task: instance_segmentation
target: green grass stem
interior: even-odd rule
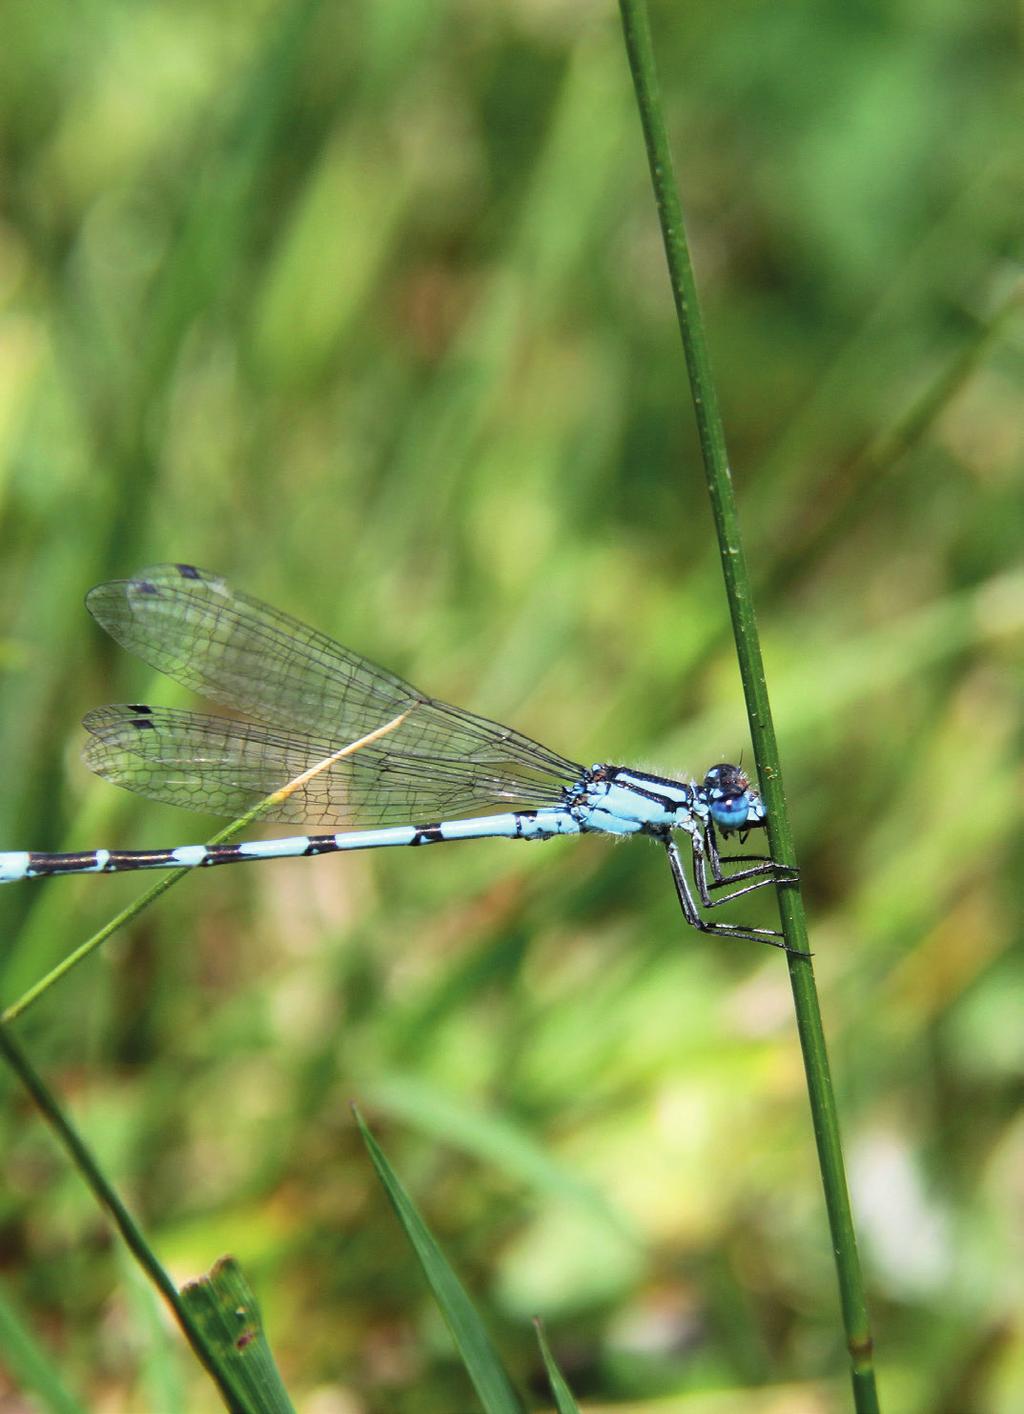
[[[713,514],[761,790],[767,809],[771,856],[783,864],[796,864],[752,596],[728,459],[724,427],[718,405],[658,87],[646,4],[641,0],[620,0],[625,41],[642,125],[696,417],[700,447]],[[869,1321],[845,1172],[837,1114],[799,887],[788,884],[778,889],[783,930],[789,951],[788,962],[826,1204],[835,1254],[842,1312],[851,1364],[855,1408],[862,1414],[878,1410]]]
[[[157,882],[105,924],[0,1013],[0,1024],[7,1024],[19,1018],[54,985],[84,961],[103,943],[115,933],[135,919],[169,888],[194,870],[180,867],[162,875]],[[269,803],[269,798],[223,829],[208,842],[210,846],[229,842],[261,815]]]
[[[922,444],[958,395],[966,387],[986,357],[1024,310],[1024,292],[1015,285],[984,320],[980,321],[949,361],[933,376],[901,412],[853,457],[843,474],[827,515],[815,514],[808,524],[795,527],[767,574],[756,577],[759,594],[772,599],[785,586],[799,581],[838,544],[856,522],[871,514],[879,502],[887,482],[908,455]]]
[[[250,1406],[237,1398],[232,1389],[232,1382],[174,1284],[148,1244],[140,1228],[103,1172],[96,1158],[62,1110],[56,1099],[6,1025],[0,1023],[0,1053],[34,1100],[40,1112],[101,1207],[106,1210],[138,1264],[169,1305],[189,1344],[220,1390],[229,1409],[240,1414],[250,1414]]]
[[[62,1374],[55,1366],[51,1349],[44,1348],[20,1313],[4,1286],[0,1284],[0,1348],[7,1377],[25,1399],[24,1409],[39,1409],[48,1414],[89,1414],[87,1407],[74,1396],[65,1383]]]

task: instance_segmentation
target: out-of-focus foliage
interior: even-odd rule
[[[613,758],[694,774],[744,748],[743,717],[663,262],[614,6],[585,0],[375,0],[341,5],[7,1],[0,50],[0,757],[3,848],[161,845],[205,838],[216,823],[153,806],[92,780],[77,761],[82,711],[105,700],[185,700],[102,639],[80,605],[89,584],[164,558],[212,567],[444,696],[512,722],[583,761]],[[1000,4],[653,5],[654,30],[748,539],[809,907],[888,1407],[956,1413],[1024,1408],[1020,1314],[1023,1032],[1020,892],[1024,466],[1024,332],[1016,308],[1022,223],[1019,18]],[[357,1096],[525,1387],[546,1398],[530,1316],[539,1313],[574,1391],[594,1408],[837,1410],[848,1400],[834,1283],[783,959],[772,950],[688,934],[658,850],[586,840],[528,848],[499,843],[228,870],[192,877],[34,1009],[18,1028],[181,1281],[231,1250],[256,1284],[275,1354],[297,1406],[313,1412],[468,1410],[472,1392],[353,1132],[347,1101]],[[202,1372],[155,1327],[89,1197],[7,1084],[0,1257],[6,1292],[86,1406],[110,1411],[217,1407]],[[9,1001],[142,886],[88,876],[2,890],[2,1000]]]

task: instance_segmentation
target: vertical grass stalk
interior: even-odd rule
[[[772,857],[785,865],[796,863],[747,567],[743,550],[722,422],[711,370],[658,87],[645,0],[620,0],[625,42],[639,110],[693,400],[703,463],[714,519],[761,792],[767,808],[768,836]],[[850,1358],[855,1407],[860,1414],[875,1414],[878,1409],[870,1327],[845,1172],[836,1108],[799,887],[787,884],[778,889],[792,988],[825,1199],[836,1261],[842,1315]]]

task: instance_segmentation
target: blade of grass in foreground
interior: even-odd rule
[[[257,1302],[236,1260],[230,1256],[218,1260],[209,1274],[184,1286],[181,1291],[181,1302],[191,1314],[222,1371],[226,1374],[245,1409],[257,1414],[294,1414],[294,1409],[288,1397],[267,1342]]]
[[[353,1105],[353,1113],[379,1178],[417,1256],[482,1404],[488,1414],[523,1414],[523,1406],[503,1366],[487,1331],[464,1288],[357,1110]]]
[[[18,1018],[56,983],[86,959],[106,940],[137,917],[168,889],[196,870],[186,868],[170,870],[141,895],[112,918],[0,1013],[0,1025],[10,1023]],[[212,845],[229,842],[250,825],[267,807],[268,801],[263,801],[246,814],[215,835],[208,843]]]
[[[36,1000],[116,931],[136,917],[168,888],[194,870],[187,868],[179,868],[171,871],[76,949],[0,1015],[0,1025],[15,1020]],[[210,844],[226,843],[249,826],[269,809],[285,800],[305,783],[343,757],[353,755],[396,729],[408,715],[406,711],[327,756],[321,761],[267,796],[214,837]]]
[[[41,1348],[33,1333],[21,1317],[5,1289],[0,1286],[0,1348],[7,1374],[26,1399],[30,1394],[46,1414],[88,1414],[87,1408],[76,1399],[65,1386],[55,1366],[52,1351]]]
[[[558,1414],[579,1414],[578,1406],[551,1352],[541,1320],[534,1317],[534,1325],[552,1392],[555,1398]]]
[[[142,1232],[97,1161],[7,1027],[0,1022],[0,1053],[31,1095],[41,1113],[101,1207],[105,1209],[140,1267],[169,1305],[194,1353],[212,1377],[232,1414],[281,1414],[292,1409],[290,1404],[253,1401],[246,1382],[239,1379],[233,1347],[231,1360],[225,1358],[222,1341],[211,1341],[208,1335],[209,1321],[199,1321],[193,1313],[194,1299],[184,1299],[148,1244]],[[250,1294],[243,1303],[247,1316],[244,1331],[257,1335],[257,1321],[248,1313],[256,1309]],[[243,1331],[234,1328],[235,1345]]]
[[[620,0],[625,41],[638,105],[695,410],[700,445],[718,541],[761,791],[766,806],[771,856],[781,863],[795,865],[795,852],[787,811],[747,567],[743,550],[725,440],[700,312],[658,88],[645,0]],[[827,1209],[835,1254],[842,1312],[850,1358],[855,1405],[860,1414],[875,1414],[878,1408],[869,1320],[856,1242],[822,1022],[807,943],[806,922],[798,886],[784,884],[778,891],[796,1014]]]

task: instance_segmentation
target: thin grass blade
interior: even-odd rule
[[[579,1407],[553,1356],[540,1318],[534,1318],[534,1324],[541,1351],[558,1414],[579,1414]]]
[[[53,1354],[39,1345],[33,1332],[21,1316],[4,1287],[0,1286],[0,1350],[3,1354],[3,1363],[12,1380],[24,1395],[33,1397],[33,1406],[49,1414],[88,1414],[87,1408],[74,1397],[62,1381],[55,1366]]]
[[[408,1194],[394,1172],[357,1109],[353,1107],[354,1115],[378,1176],[417,1256],[483,1406],[488,1414],[524,1414],[524,1407],[505,1370],[485,1326],[462,1285]]]
[[[142,1231],[89,1147],[14,1037],[11,1028],[0,1022],[0,1055],[31,1096],[46,1123],[99,1204],[114,1224],[135,1261],[167,1302],[194,1352],[219,1388],[232,1414],[251,1414],[249,1407],[235,1398],[218,1361],[208,1349],[205,1338],[171,1278],[161,1264]]]
[[[619,0],[624,37],[645,142],[671,286],[687,368],[708,492],[715,526],[760,785],[766,809],[771,857],[785,865],[797,863],[783,789],[781,765],[774,728],[725,437],[683,220],[682,207],[665,124],[645,0]],[[874,1374],[872,1338],[863,1277],[860,1265],[824,1032],[807,939],[806,921],[798,883],[787,881],[777,887],[780,916],[788,949],[788,962],[828,1218],[830,1224],[855,1404],[859,1414],[877,1414],[879,1406]]]

